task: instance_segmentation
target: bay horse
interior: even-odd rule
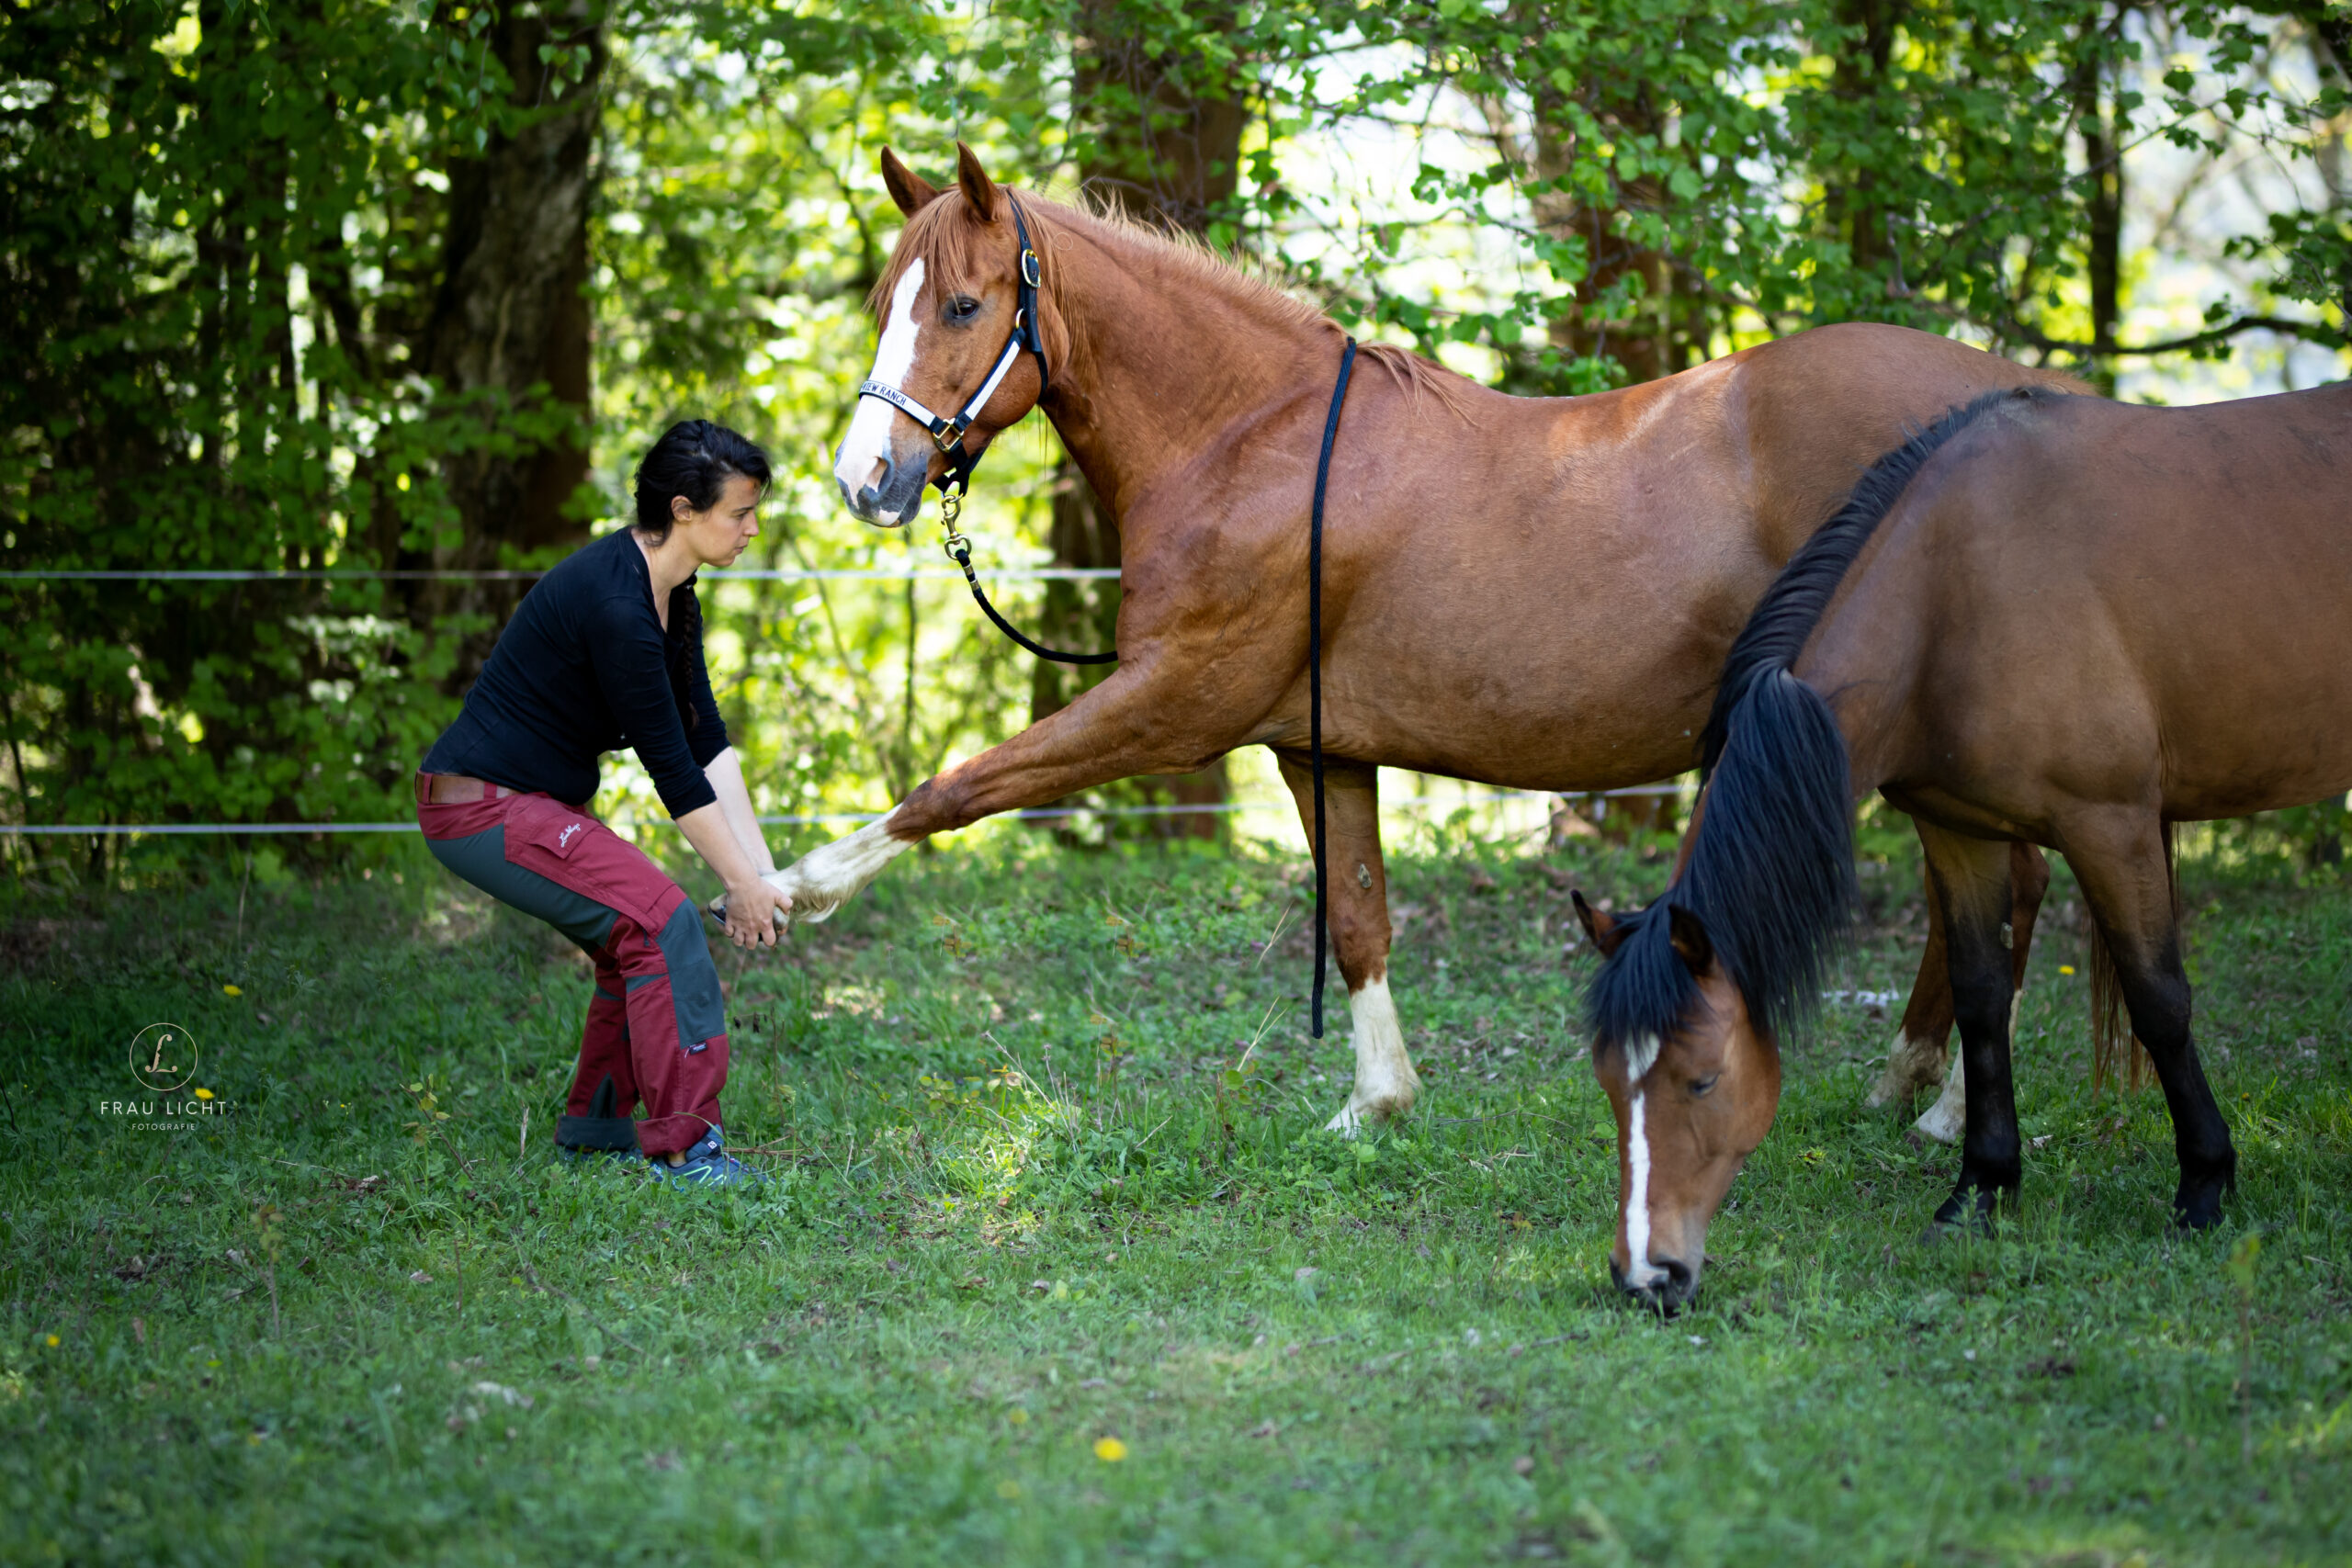
[[[1408,1110],[1419,1087],[1385,978],[1391,934],[1377,819],[1376,767],[1385,764],[1530,790],[1600,790],[1672,776],[1690,768],[1718,664],[1755,599],[1873,456],[1953,402],[1992,389],[2063,382],[1963,345],[1902,328],[1855,325],[1824,328],[1726,356],[1645,386],[1565,400],[1510,398],[1387,344],[1363,345],[1330,472],[1322,620],[1330,931],[1351,1007],[1356,1071],[1335,1131]],[[1307,524],[1320,438],[1346,334],[1330,318],[1204,251],[1138,226],[999,186],[960,143],[956,183],[938,190],[885,150],[881,173],[906,222],[875,294],[881,341],[833,469],[846,507],[866,523],[905,526],[952,458],[907,405],[971,414],[951,461],[967,465],[1001,432],[1041,405],[1121,532],[1117,670],[1059,712],[920,784],[881,819],[773,874],[802,919],[821,919],[924,837],[1136,774],[1194,773],[1245,744],[1272,747],[1313,840],[1308,773]],[[1014,320],[1031,292],[1038,320]]]
[[[2012,840],[2059,850],[2071,864],[2170,1110],[2179,1170],[2172,1213],[2185,1229],[2214,1225],[2236,1168],[2233,1147],[2193,1045],[2168,839],[2171,825],[2301,805],[2352,788],[2352,382],[2192,409],[2140,408],[2028,387],[1985,396],[1951,412],[1872,467],[1839,513],[1804,544],[1763,598],[1728,656],[1702,742],[1707,778],[1674,881],[1659,902],[1622,919],[1578,909],[1606,959],[1589,995],[1595,1070],[1617,1112],[1623,1190],[1611,1269],[1622,1286],[1654,1305],[1676,1307],[1698,1287],[1708,1224],[1740,1164],[1770,1128],[1780,1089],[1779,1037],[1812,998],[1854,897],[1851,804],[1872,788],[1917,821],[1943,923],[1965,1068],[1963,1160],[1939,1223],[1985,1225],[2019,1188],[2023,1168],[2010,1070]]]

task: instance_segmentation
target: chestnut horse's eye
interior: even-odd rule
[[[1711,1091],[1717,1082],[1721,1075],[1717,1073],[1708,1075],[1702,1077],[1691,1080],[1690,1087],[1692,1097],[1702,1097]]]
[[[972,297],[959,295],[951,298],[944,303],[944,313],[947,320],[958,322],[968,321],[978,314],[981,303]]]

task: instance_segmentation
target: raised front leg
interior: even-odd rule
[[[2231,1136],[2204,1074],[2191,1037],[2191,989],[2183,965],[2161,822],[2154,812],[2110,808],[2081,814],[2060,823],[2060,848],[2067,856],[2113,959],[2133,1032],[2147,1050],[2165,1096],[2174,1124],[2180,1175],[2174,1201],[2174,1221],[2185,1229],[2202,1229],[2219,1222],[2222,1199],[2234,1182],[2235,1156]]]
[[[1966,1095],[1961,1172],[1953,1192],[1936,1213],[1940,1224],[1988,1224],[2003,1200],[2013,1201],[2021,1182],[2021,1155],[2010,1069],[2009,1030],[2015,971],[2008,932],[2012,913],[2010,859],[2006,844],[1951,833],[1923,822],[1917,826],[1927,853],[1931,890],[1942,911],[1955,1019],[1960,1032]]]
[[[2050,880],[2047,858],[2037,846],[2018,841],[2010,845],[2011,918],[2009,941],[2014,997],[2024,989],[2033,928]],[[1910,1033],[1914,1014],[1932,981],[1940,998],[1942,1022],[1933,1026],[1934,1071],[1941,1072],[1952,1007],[1939,908],[1931,887],[1928,904],[1930,927],[1929,943],[1905,1021],[1905,1043],[1916,1038]],[[1955,1063],[1938,1100],[1914,1123],[1921,1135],[1946,1144],[1958,1142],[1963,1130],[1966,1100],[1964,1064]],[[1890,1056],[1888,1077],[1894,1073],[1896,1057]]]
[[[868,884],[891,860],[932,833],[956,829],[992,814],[1045,805],[1086,788],[1131,776],[1199,772],[1242,741],[1250,726],[1278,693],[1280,671],[1243,667],[1239,659],[1204,665],[1179,659],[1136,660],[1070,704],[1012,738],[920,784],[885,818],[765,878],[793,897],[795,920],[820,920]],[[1127,642],[1132,628],[1122,624],[1121,641]]]
[[[1327,761],[1325,767],[1328,832],[1328,915],[1333,947],[1349,996],[1355,1064],[1351,1097],[1328,1124],[1329,1130],[1351,1136],[1365,1120],[1385,1120],[1405,1114],[1418,1096],[1419,1081],[1406,1047],[1385,976],[1391,935],[1377,817],[1377,769],[1371,766]],[[1311,848],[1315,830],[1311,770],[1277,754],[1283,778],[1294,794]]]

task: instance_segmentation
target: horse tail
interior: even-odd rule
[[[2090,924],[2088,963],[2090,984],[2090,1010],[2093,1042],[2092,1079],[2095,1095],[2110,1078],[2132,1092],[2144,1088],[2153,1078],[2153,1062],[2128,1024],[2120,976],[2102,931],[2095,919]],[[2181,912],[2177,863],[2176,824],[2165,824],[2164,847],[2177,931]]]
[[[1697,1002],[1696,980],[1671,945],[1668,909],[1679,907],[1698,917],[1758,1028],[1777,1035],[1799,1021],[1817,999],[1818,985],[1847,930],[1857,897],[1850,821],[1850,776],[1845,739],[1826,700],[1792,672],[1793,664],[1861,548],[1928,457],[2009,393],[2005,390],[1953,410],[1871,466],[1837,513],[1798,551],[1762,598],[1728,655],[1703,739],[1704,794],[1682,869],[1662,899],[1640,914],[1596,978],[1587,1006],[1597,1050],[1664,1037],[1683,1023]]]

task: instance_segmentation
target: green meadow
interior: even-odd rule
[[[623,1167],[560,1164],[549,1145],[589,989],[583,962],[558,939],[462,890],[412,848],[324,885],[280,873],[81,897],[15,888],[0,922],[0,1061],[13,1156],[0,1171],[0,1556],[13,1562],[1177,1563],[2222,1563],[2352,1562],[2352,897],[2336,874],[2192,844],[2183,874],[2201,1047],[2239,1141],[2242,1182],[2218,1235],[2172,1233],[2170,1129],[2157,1095],[2091,1090],[2079,899],[2060,872],[2019,1009],[2016,1051],[2030,1162],[2022,1210],[1991,1239],[1928,1234],[1956,1158],[1861,1104],[1925,934],[1916,861],[1873,865],[1847,991],[1794,1043],[1780,1120],[1716,1224],[1699,1305],[1664,1322],[1614,1300],[1604,1265],[1617,1193],[1612,1129],[1584,1055],[1578,1009],[1592,954],[1569,940],[1568,886],[1631,903],[1663,883],[1664,858],[1585,846],[1543,855],[1462,837],[1394,863],[1396,996],[1427,1090],[1410,1121],[1351,1144],[1321,1131],[1348,1079],[1344,999],[1323,1043],[1305,1030],[1305,880],[1294,857],[1194,849],[1074,852],[1004,829],[903,862],[858,901],[768,958],[723,953],[734,1027],[728,1133],[772,1179],[753,1195],[672,1191]],[[185,1030],[213,1109],[155,1130],[127,1053],[153,1022]]]

